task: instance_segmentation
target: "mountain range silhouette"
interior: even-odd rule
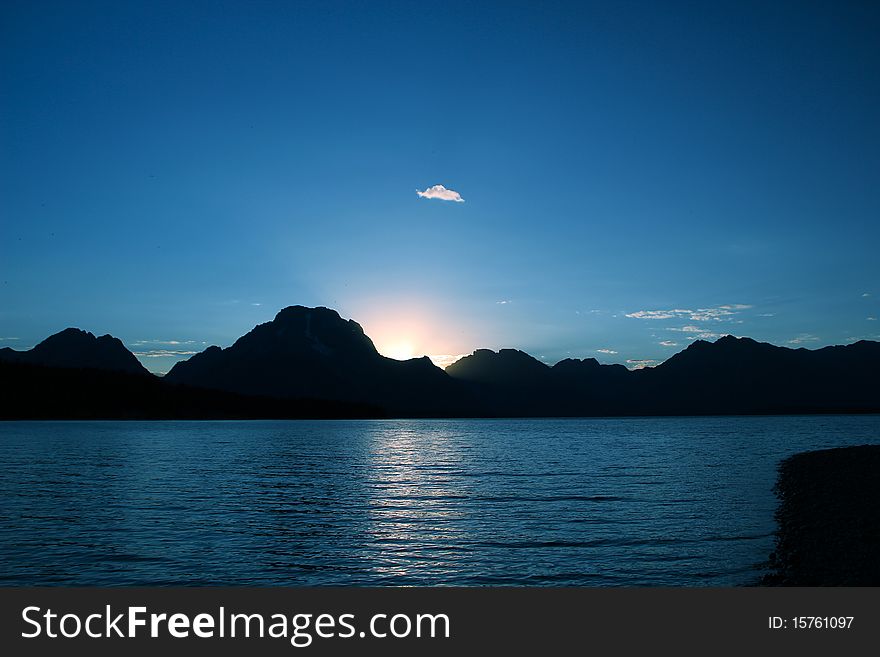
[[[49,337],[28,351],[16,351],[8,347],[0,349],[0,360],[64,368],[89,368],[118,371],[146,375],[151,374],[124,345],[121,340],[109,335],[98,337],[89,332],[74,328],[68,328]]]
[[[657,367],[631,370],[621,365],[604,365],[593,359],[567,359],[550,366],[521,351],[480,349],[442,370],[425,357],[399,361],[380,355],[360,325],[330,309],[293,306],[281,310],[272,321],[257,326],[226,349],[213,346],[179,363],[162,379],[149,373],[119,339],[70,328],[51,336],[27,352],[0,348],[0,418],[170,418],[391,417],[494,417],[680,415],[880,412],[880,343],[867,341],[815,350],[793,349],[726,335],[713,343],[698,340]]]

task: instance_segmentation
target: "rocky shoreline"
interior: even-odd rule
[[[880,446],[865,445],[800,453],[781,461],[775,491],[781,502],[775,516],[778,524],[776,549],[770,558],[772,572],[762,580],[763,585],[799,586],[880,586]]]

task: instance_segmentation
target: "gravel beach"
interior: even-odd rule
[[[880,446],[860,446],[807,452],[795,455],[781,462],[776,489],[780,502],[776,515],[778,526],[776,550],[770,560],[775,572],[764,579],[764,585],[803,586],[880,586]]]

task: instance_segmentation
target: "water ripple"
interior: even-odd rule
[[[773,546],[775,465],[781,458],[806,449],[880,442],[880,416],[842,417],[706,418],[552,420],[268,422],[92,422],[0,423],[0,585],[332,585],[723,586],[755,582]]]

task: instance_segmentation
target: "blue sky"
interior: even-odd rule
[[[661,361],[699,336],[746,335],[774,343],[810,347],[880,338],[880,74],[880,9],[875,2],[586,3],[174,2],[3,2],[0,15],[0,345],[24,349],[68,325],[118,336],[155,372],[210,344],[226,345],[288,304],[327,305],[360,322],[387,355],[456,356],[480,347],[518,347],[551,362],[567,357],[596,357],[603,362]],[[464,203],[416,195],[436,184],[458,192]]]

